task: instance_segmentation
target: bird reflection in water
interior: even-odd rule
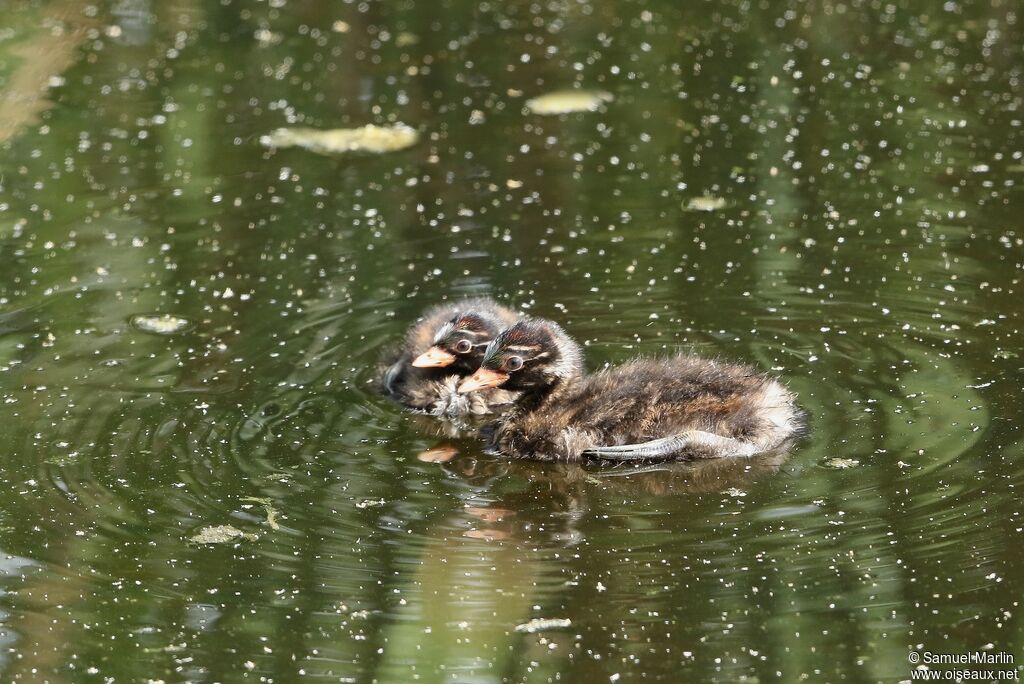
[[[417,454],[417,460],[438,465],[447,475],[461,479],[473,487],[473,499],[464,505],[464,536],[485,541],[516,541],[529,544],[544,543],[573,546],[585,541],[581,523],[600,500],[613,496],[628,499],[693,496],[747,490],[757,482],[777,473],[785,463],[790,452],[789,446],[749,457],[608,467],[602,468],[577,464],[545,464],[501,459],[462,450],[453,442],[440,444]]]

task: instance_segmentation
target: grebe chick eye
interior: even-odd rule
[[[504,362],[504,366],[505,370],[513,372],[519,370],[523,367],[524,363],[523,359],[518,356],[511,356]]]
[[[472,348],[472,344],[469,340],[463,339],[456,343],[454,348],[457,353],[464,354],[470,352]]]

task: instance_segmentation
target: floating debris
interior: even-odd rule
[[[534,633],[557,629],[564,629],[572,626],[571,620],[567,618],[536,618],[515,627],[515,631],[521,633]]]
[[[254,540],[258,539],[258,535],[253,533],[246,533],[230,525],[218,525],[204,528],[191,538],[191,541],[198,544],[215,544],[228,543],[243,540]]]
[[[419,43],[419,38],[416,34],[409,32],[401,32],[396,36],[395,43],[396,47],[404,47],[414,45]]]
[[[278,148],[295,146],[326,155],[362,152],[371,153],[383,153],[401,150],[412,146],[418,141],[419,135],[416,129],[399,123],[392,126],[377,126],[372,124],[357,128],[324,130],[309,128],[280,128],[260,138],[260,143],[267,147]]]
[[[835,469],[847,469],[859,466],[861,461],[855,459],[835,457],[825,462],[825,466]]]
[[[703,196],[690,199],[685,206],[685,209],[691,211],[699,211],[710,212],[720,210],[727,206],[727,201],[723,198],[711,196]]]
[[[356,503],[355,505],[357,509],[367,509],[365,508],[384,506],[387,502],[383,499],[379,499],[373,500],[369,499]]]
[[[725,490],[724,489],[724,493],[732,497],[736,497],[738,498],[747,496],[747,492],[738,488],[730,488]]]
[[[266,515],[266,523],[272,530],[279,530],[280,526],[277,522],[278,511],[273,507],[271,499],[266,497],[243,497],[242,500],[259,504],[264,508]]]
[[[604,91],[577,89],[569,89],[551,92],[526,101],[526,107],[530,112],[540,115],[553,115],[578,112],[596,111],[603,104],[613,100],[613,96],[609,93]]]
[[[171,335],[185,332],[193,327],[193,323],[185,318],[169,314],[139,314],[131,317],[130,324],[138,330],[149,333],[163,335]]]

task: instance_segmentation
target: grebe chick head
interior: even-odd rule
[[[579,347],[557,323],[544,319],[524,319],[505,329],[487,346],[479,368],[474,375],[463,381],[459,388],[460,394],[490,387],[501,387],[514,391],[545,391],[563,382],[582,375],[582,356]]]
[[[451,367],[454,374],[467,375],[478,368],[483,358],[486,347],[494,339],[504,323],[495,316],[483,311],[469,310],[461,312],[445,323],[437,330],[431,347],[411,362],[413,366],[423,368]]]

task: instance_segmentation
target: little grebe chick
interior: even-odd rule
[[[401,346],[388,362],[381,378],[381,387],[384,393],[406,407],[438,416],[459,416],[488,414],[498,406],[511,404],[515,397],[512,392],[501,389],[486,389],[466,395],[457,392],[458,382],[479,367],[485,348],[500,330],[515,323],[519,317],[517,313],[488,299],[476,298],[433,306],[409,329]]]
[[[611,461],[682,460],[751,455],[781,447],[801,432],[802,415],[791,392],[776,380],[749,367],[682,355],[660,360],[640,359],[584,377],[580,347],[555,323],[541,319],[525,319],[501,332],[487,348],[479,370],[460,384],[460,393],[499,387],[521,393],[514,408],[493,430],[490,446],[505,455],[538,460],[577,462],[586,457]]]

